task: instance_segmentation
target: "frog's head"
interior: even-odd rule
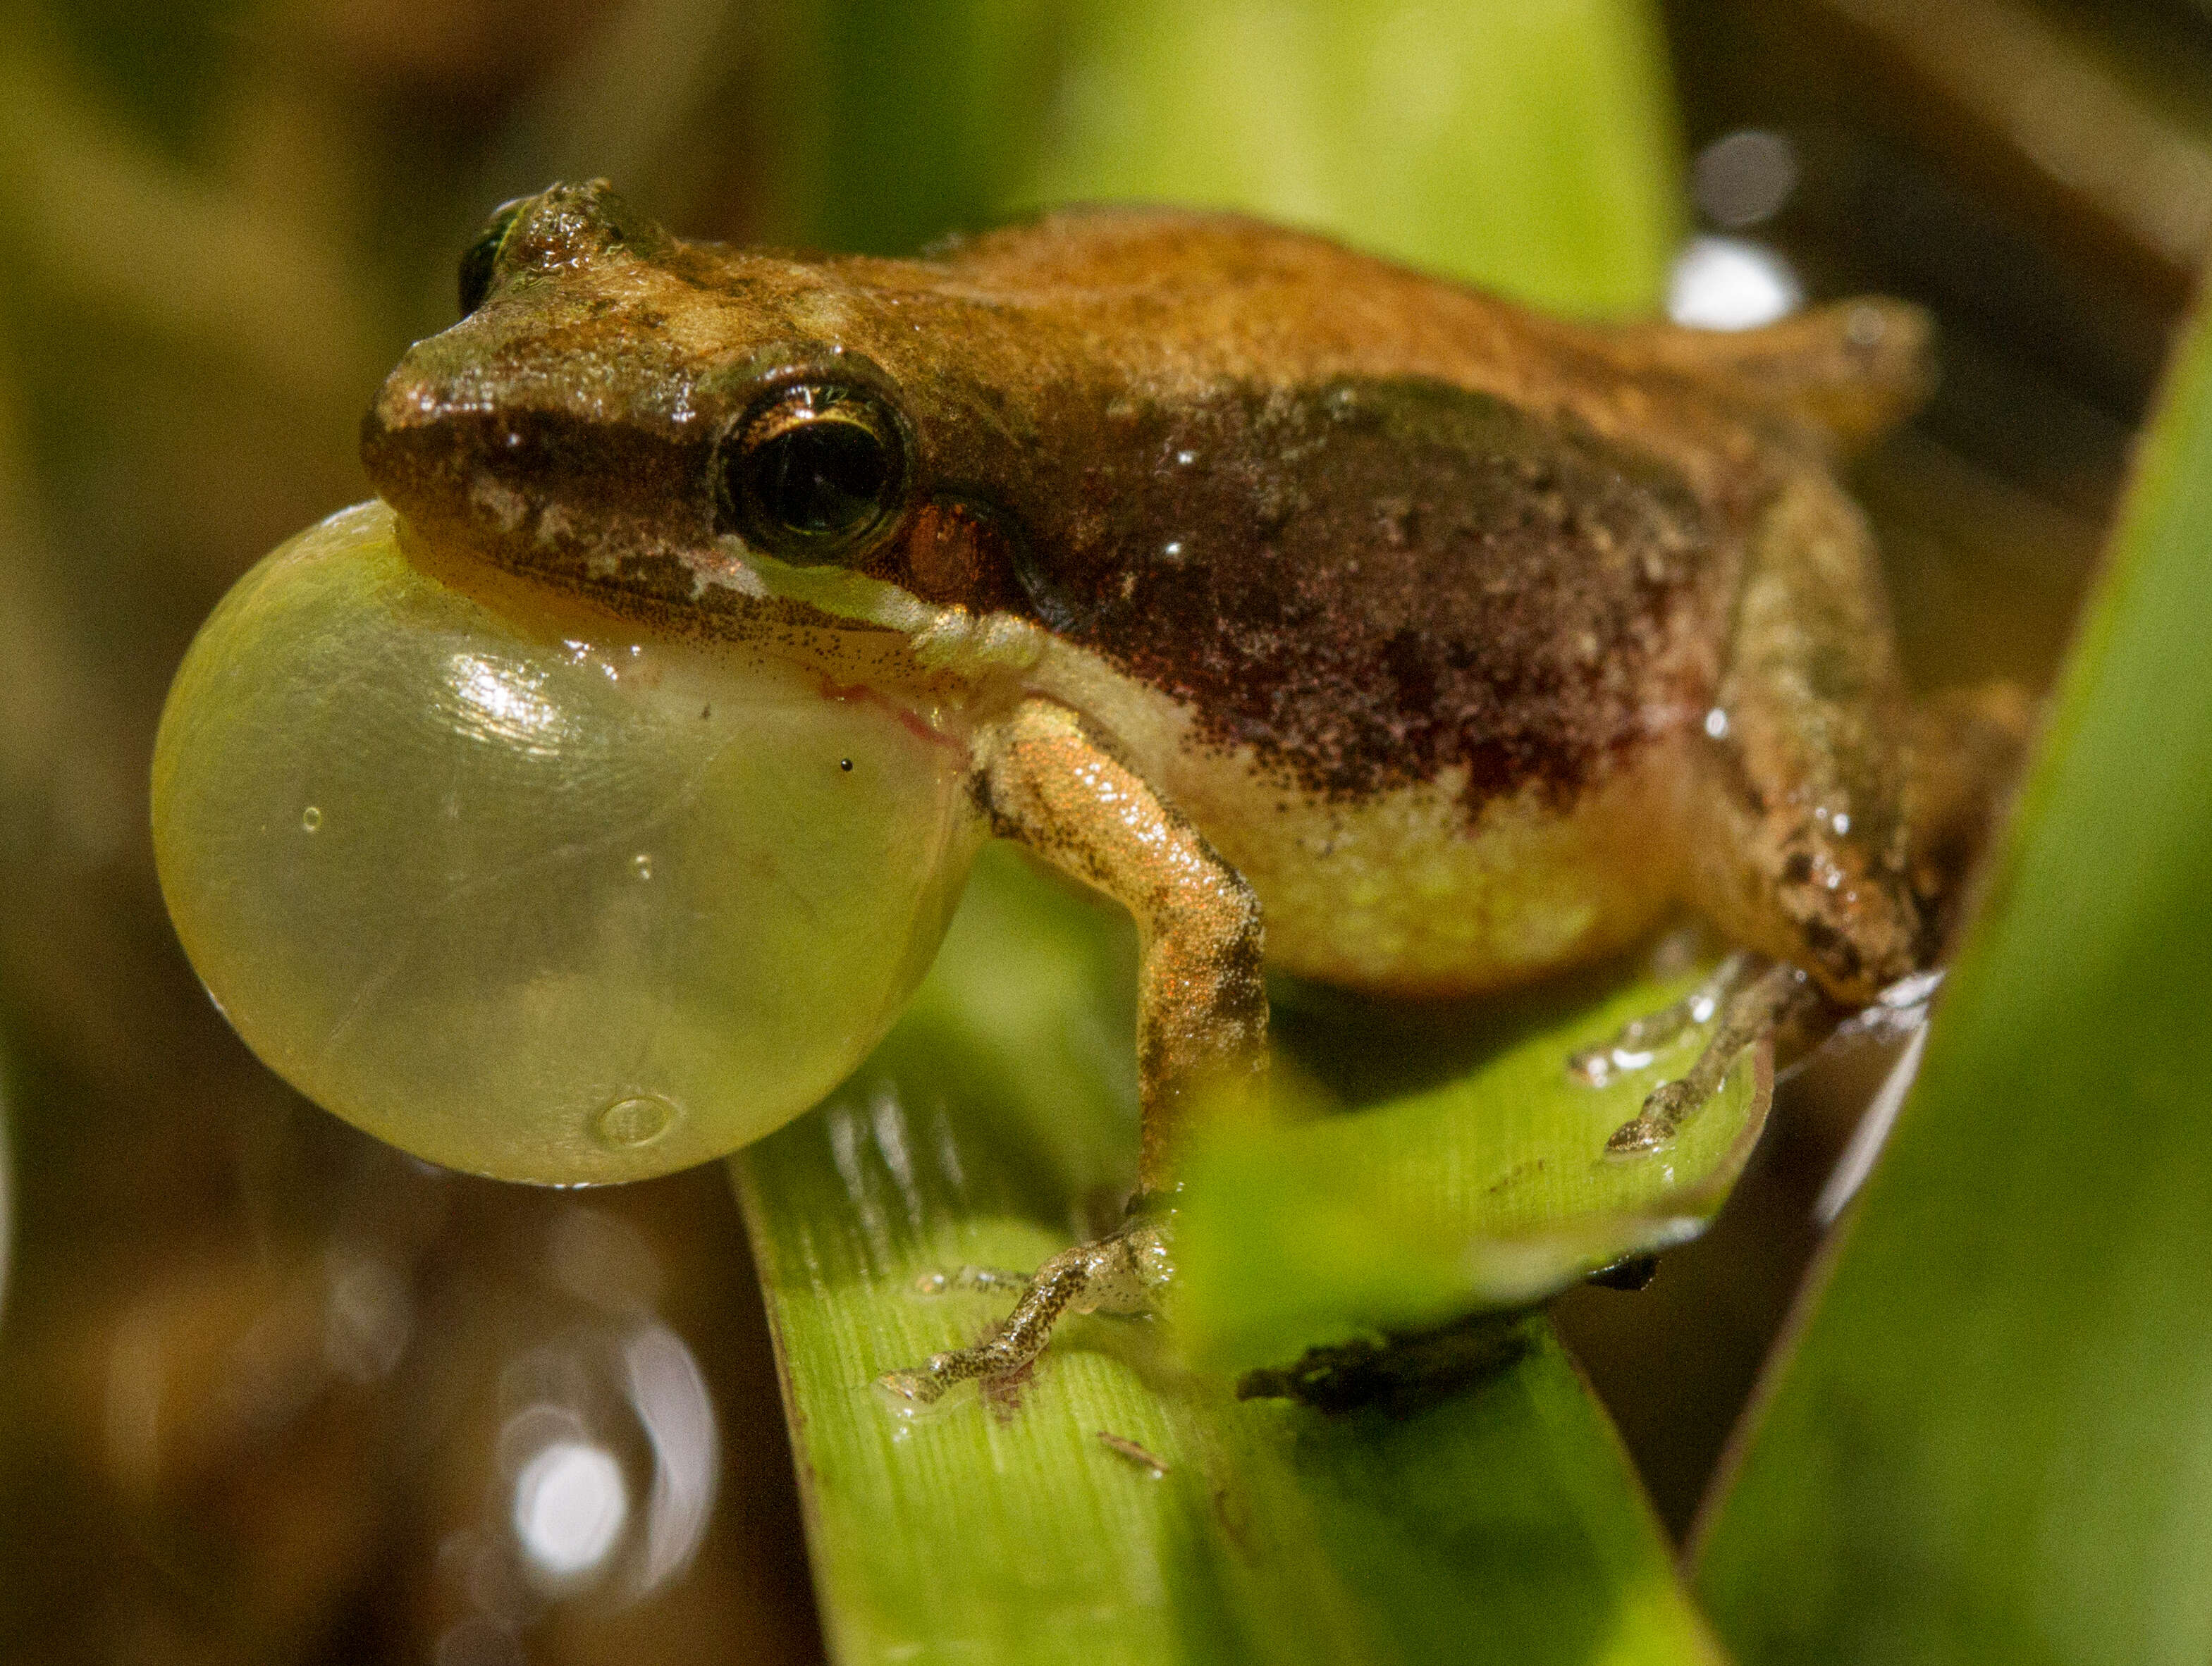
[[[973,343],[974,330],[944,328],[945,297],[919,287],[914,264],[744,252],[681,243],[598,182],[555,187],[499,209],[461,263],[461,322],[410,349],[385,384],[363,423],[363,460],[379,492],[423,542],[670,626],[741,634],[770,602],[854,626],[940,636],[954,603],[964,622],[991,613],[1012,597],[1018,560],[1010,520],[953,457],[1006,436],[949,342]]]
[[[200,633],[172,691],[157,746],[153,807],[163,891],[193,964],[254,1050],[319,1103],[424,1157],[507,1178],[564,1183],[632,1178],[710,1158],[772,1130],[830,1092],[886,1031],[930,963],[978,840],[959,699],[984,632],[970,628],[966,669],[915,648],[939,617],[973,618],[857,569],[912,545],[936,502],[894,379],[805,315],[822,291],[805,262],[701,259],[594,185],[555,189],[503,209],[463,267],[466,319],[409,352],[367,420],[364,453],[385,504],[362,506],[290,542],[244,579]]]

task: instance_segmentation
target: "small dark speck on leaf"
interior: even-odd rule
[[[1134,1440],[1103,1429],[1096,1432],[1097,1439],[1109,1449],[1137,1465],[1149,1470],[1155,1479],[1164,1477],[1169,1469],[1165,1463]]]
[[[854,769],[853,760],[849,758],[842,758],[839,762],[839,766],[842,772],[849,772]]]

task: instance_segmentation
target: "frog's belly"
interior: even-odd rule
[[[1488,803],[1471,819],[1455,772],[1352,806],[1285,792],[1243,760],[1184,758],[1168,774],[1175,800],[1254,888],[1263,904],[1268,962],[1300,977],[1405,996],[1468,995],[1513,985],[1623,948],[1650,930],[1679,892],[1669,788],[1662,759],[1648,758],[1590,784],[1564,809],[1535,788]]]
[[[1354,802],[1329,800],[1285,782],[1245,749],[1224,752],[1202,740],[1189,709],[1083,651],[1054,642],[1028,679],[1030,690],[1061,700],[1106,728],[1132,761],[1251,883],[1263,904],[1267,961],[1297,976],[1376,991],[1420,997],[1473,994],[1511,986],[1627,946],[1651,929],[1682,892],[1678,785],[1684,777],[1678,747],[1655,738],[1559,803],[1534,785],[1468,811],[1460,772]]]

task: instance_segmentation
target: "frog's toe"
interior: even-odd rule
[[[1030,1283],[1031,1275],[1001,1269],[965,1265],[951,1271],[935,1269],[916,1275],[911,1288],[920,1295],[936,1296],[958,1291],[979,1291],[1021,1290]]]
[[[1622,1159],[1641,1155],[1663,1146],[1672,1136],[1672,1130],[1657,1125],[1645,1117],[1640,1116],[1618,1128],[1609,1137],[1605,1147],[1605,1155],[1609,1158]]]
[[[950,1368],[954,1356],[941,1354],[934,1356],[922,1367],[896,1370],[883,1373],[875,1379],[874,1388],[902,1411],[932,1405],[940,1399],[957,1376]]]
[[[1672,1139],[1683,1121],[1698,1107],[1705,1097],[1690,1080],[1680,1079],[1662,1082],[1648,1095],[1638,1117],[1618,1129],[1607,1141],[1606,1155],[1617,1158],[1634,1156],[1661,1148]]]

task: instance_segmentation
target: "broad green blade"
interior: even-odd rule
[[[1443,7],[1394,0],[1335,0],[1328,5],[1257,4],[1249,0],[1086,0],[1072,7],[1066,70],[1052,138],[1033,174],[1013,187],[1018,200],[1153,198],[1236,208],[1330,232],[1367,247],[1552,307],[1578,312],[1638,312],[1653,307],[1681,228],[1677,139],[1657,20],[1644,0],[1527,0]]]
[[[1648,0],[1498,0],[1445,8],[1401,0],[1256,4],[1253,0],[974,0],[890,8],[865,0],[816,0],[786,24],[800,44],[778,125],[805,136],[782,188],[784,234],[830,247],[905,253],[927,239],[1054,203],[1082,201],[1176,202],[1238,209],[1326,231],[1379,252],[1548,306],[1583,313],[1650,312],[1683,228],[1680,151],[1656,9]]]
[[[1668,981],[1636,974],[1577,981],[1560,992],[1506,1002],[1486,1016],[1460,1012],[1457,1053],[1478,1061],[1455,1069],[1434,1057],[1437,1020],[1412,1025],[1370,1012],[1355,1043],[1340,1018],[1320,1039],[1403,1060],[1427,1048],[1447,1074],[1438,1084],[1288,1128],[1243,1132],[1203,1149],[1190,1164],[1176,1233],[1176,1319],[1186,1352],[1219,1369],[1279,1365],[1306,1348],[1381,1329],[1411,1330],[1472,1311],[1535,1302],[1613,1263],[1676,1246],[1701,1232],[1724,1202],[1759,1135],[1771,1094],[1767,1049],[1742,1057],[1719,1093],[1665,1148],[1625,1158],[1604,1154],[1607,1137],[1637,1115],[1646,1093],[1694,1061],[1712,1026],[1692,1025],[1639,1067],[1594,1088],[1571,1080],[1565,1062],[1582,1048],[1603,1045],[1626,1021],[1655,1012],[1696,985],[1688,973]],[[1293,1025],[1292,1042],[1310,1047],[1317,1038]]]
[[[1335,1416],[1282,1401],[1237,1402],[1224,1380],[1188,1372],[1156,1322],[1071,1319],[1028,1384],[991,1404],[969,1388],[918,1417],[896,1409],[870,1386],[878,1374],[971,1339],[1005,1309],[1003,1294],[922,1295],[916,1277],[966,1264],[1026,1268],[1072,1239],[1086,1192],[1104,1202],[1128,1181],[1133,1145],[1124,1014],[1097,996],[1119,947],[1091,911],[1000,855],[983,863],[931,982],[893,1040],[830,1106],[744,1154],[735,1163],[780,1349],[826,1625],[840,1661],[1303,1662],[1678,1662],[1716,1659],[1607,1422],[1540,1320],[1523,1320],[1486,1341],[1489,1368],[1460,1384]]]
[[[1972,936],[1950,978],[1918,1082],[1766,1401],[1702,1547],[1698,1577],[1720,1627],[1747,1662],[2201,1663],[2212,1657],[2212,324],[2199,315],[2143,450],[2113,552]]]

